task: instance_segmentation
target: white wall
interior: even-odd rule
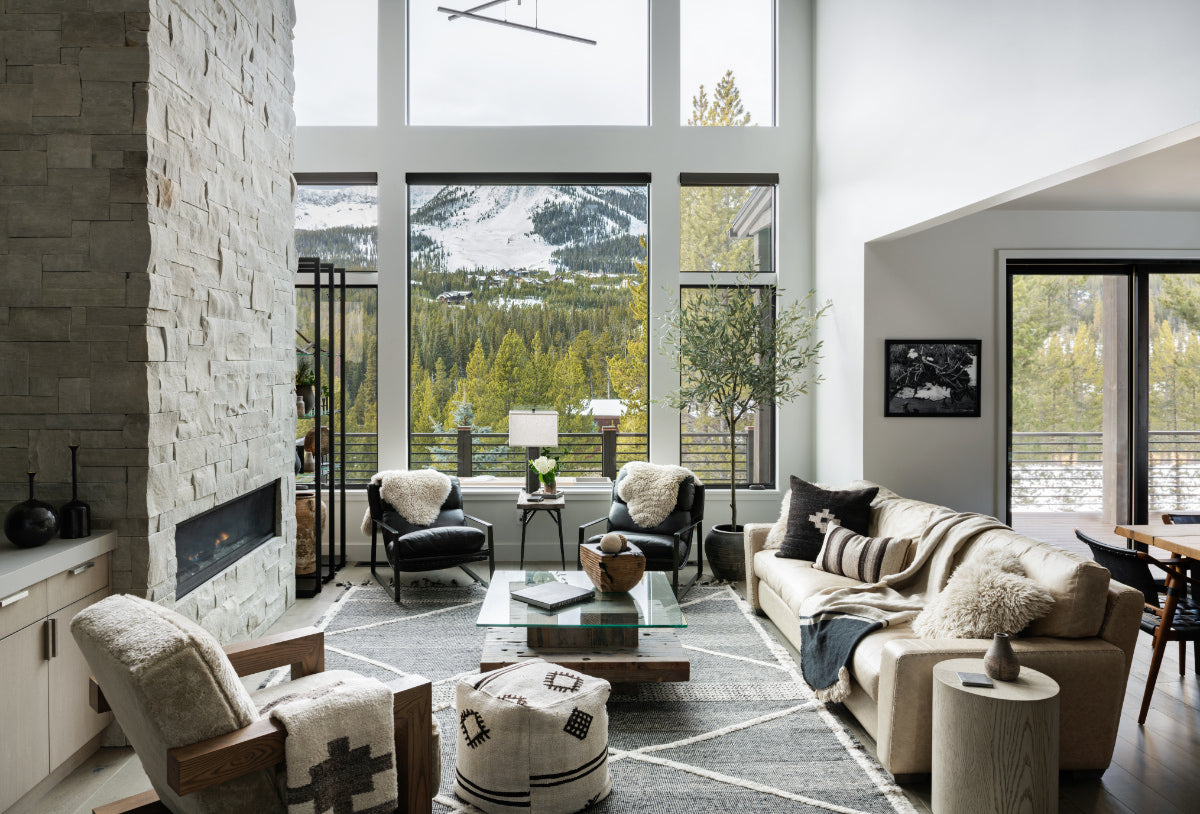
[[[862,474],[886,476],[903,492],[907,482],[946,489],[947,497],[965,498],[976,490],[962,474],[936,472],[945,462],[871,451],[867,433],[879,400],[865,389],[877,349],[863,340],[875,314],[864,313],[864,259],[869,241],[1200,121],[1200,51],[1194,47],[1195,32],[1200,30],[1200,3],[1183,0],[1011,0],[1002,4],[953,0],[817,0],[815,18],[815,278],[819,293],[835,301],[835,317],[825,325],[827,383],[817,390],[816,470],[824,481],[842,482]],[[921,335],[977,325],[947,314],[925,312],[912,323]],[[969,273],[946,268],[931,275]],[[948,441],[963,430],[946,430]],[[864,352],[869,370],[862,377]],[[879,284],[875,274],[865,284]]]
[[[870,244],[866,249],[865,358],[862,381],[865,405],[863,427],[865,476],[909,496],[945,504],[961,510],[997,514],[1004,511],[1003,483],[1006,452],[1002,435],[1006,422],[1006,335],[1002,252],[1023,257],[1101,256],[1150,258],[1174,249],[1180,255],[1200,258],[1200,213],[1017,211],[995,210],[977,214],[907,237]],[[983,405],[981,418],[883,418],[884,338],[979,338],[983,340],[981,380]]]
[[[787,298],[800,297],[811,287],[811,17],[809,0],[779,0],[777,19],[777,127],[690,128],[679,125],[679,0],[651,1],[651,125],[647,127],[409,127],[405,125],[405,2],[379,2],[379,124],[375,127],[297,127],[295,172],[376,171],[379,179],[379,348],[395,350],[380,359],[380,467],[399,468],[405,466],[407,433],[407,324],[383,315],[406,313],[406,172],[650,172],[652,179],[650,194],[651,319],[667,310],[668,296],[682,282],[708,282],[707,275],[679,275],[679,172],[779,172],[777,203],[779,280]],[[786,485],[788,473],[812,475],[812,399],[804,399],[780,410],[777,434],[779,480]],[[497,545],[510,546],[520,538],[514,505],[515,491],[498,498],[464,489],[470,510],[497,522]],[[679,423],[677,413],[659,405],[651,408],[651,461],[676,464],[679,459]],[[605,513],[609,501],[606,494],[569,494],[565,522],[569,544],[579,523]],[[772,520],[778,515],[779,492],[739,494],[739,521]],[[557,558],[557,535],[552,523],[539,516],[527,529],[541,559]],[[664,398],[679,381],[663,356],[651,353],[651,397]],[[728,522],[727,491],[710,494],[705,523]],[[651,328],[651,345],[657,343],[657,322]],[[354,527],[362,513],[347,512]],[[363,545],[350,534],[351,546]]]

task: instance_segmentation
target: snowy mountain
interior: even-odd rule
[[[450,271],[481,268],[488,270],[527,268],[551,270],[633,272],[632,261],[645,255],[637,239],[646,232],[648,199],[645,187],[541,186],[497,185],[493,186],[410,186],[412,245],[414,255],[431,260],[439,268]],[[307,187],[299,188],[295,209],[298,251],[324,257],[350,268],[374,268],[378,214],[376,186]]]
[[[592,266],[615,263],[625,271],[632,271],[632,258],[642,256],[636,238],[646,232],[646,191],[641,187],[483,186],[479,187],[451,186],[411,188],[412,201],[425,201],[412,212],[413,249],[439,257],[444,270],[476,269],[551,269],[590,270]],[[587,261],[589,253],[598,256],[594,263]]]
[[[301,186],[298,190],[295,206],[295,229],[304,231],[343,226],[375,226],[378,222],[377,188],[373,186],[342,186],[336,187],[314,186]]]

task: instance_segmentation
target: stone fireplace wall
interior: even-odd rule
[[[148,148],[148,217],[151,240],[147,329],[150,464],[147,476],[148,549],[147,588],[154,595],[175,591],[174,524],[282,477],[280,535],[182,599],[179,606],[223,638],[260,632],[294,600],[294,411],[294,279],[292,153],[295,124],[292,108],[292,31],[295,17],[288,0],[154,0],[149,34],[150,76],[146,124]]]
[[[0,12],[0,292],[0,508],[23,499],[26,467],[39,469],[39,496],[57,505],[69,498],[69,442],[80,443],[80,497],[92,504],[95,527],[118,529],[113,588],[175,603],[174,523],[282,475],[280,536],[184,599],[179,606],[225,640],[261,632],[293,600],[291,437],[293,433],[292,155],[292,3],[288,0],[4,0]]]

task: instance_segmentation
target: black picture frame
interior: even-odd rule
[[[885,364],[884,417],[981,417],[981,339],[885,339]]]

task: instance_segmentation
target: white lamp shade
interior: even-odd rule
[[[508,445],[514,447],[552,447],[558,445],[558,414],[554,411],[517,410],[509,412],[509,436]]]

